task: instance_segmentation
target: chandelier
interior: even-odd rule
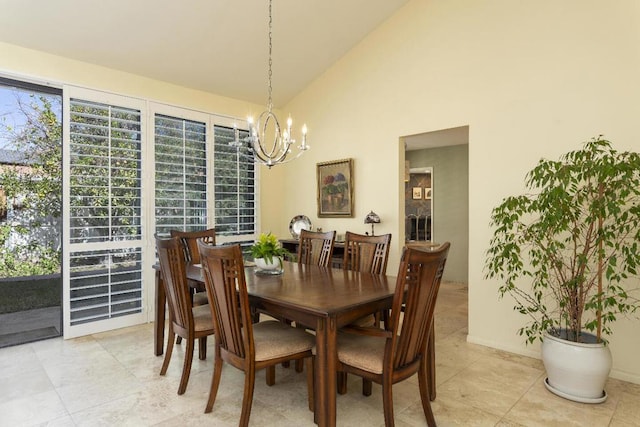
[[[262,112],[255,123],[252,117],[248,117],[249,135],[245,138],[239,139],[239,131],[235,129],[235,140],[229,144],[240,149],[246,146],[256,162],[271,167],[277,164],[285,163],[300,157],[306,150],[310,149],[306,142],[307,126],[303,124],[301,144],[297,147],[299,151],[295,157],[287,158],[292,151],[291,146],[296,142],[291,133],[292,120],[290,116],[287,120],[287,127],[283,131],[276,116],[273,112],[272,91],[272,0],[269,0],[269,50],[268,73],[268,109]],[[267,130],[274,132],[272,143],[267,143]]]

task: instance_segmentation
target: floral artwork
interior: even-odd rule
[[[352,173],[353,163],[352,159],[345,159],[331,162],[319,163],[317,167],[318,193],[318,217],[353,217],[353,177]]]

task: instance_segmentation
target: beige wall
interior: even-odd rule
[[[28,49],[0,42],[0,74],[6,77],[12,77],[23,80],[31,78],[38,84],[48,83],[61,88],[63,83],[130,96],[203,111],[244,118],[250,111],[259,111],[265,107],[200,91],[194,90],[139,76]]]
[[[614,2],[576,0],[523,2],[507,0],[413,0],[364,40],[285,107],[299,120],[304,119],[310,127],[309,140],[314,149],[297,162],[286,165],[282,204],[276,216],[263,218],[275,229],[285,232],[287,220],[300,212],[311,216],[313,223],[327,229],[363,229],[363,216],[372,208],[384,220],[376,230],[393,233],[395,244],[388,271],[397,268],[403,212],[400,181],[403,155],[398,146],[399,137],[469,124],[469,341],[539,357],[538,346],[525,346],[516,331],[526,319],[513,311],[510,300],[498,300],[497,283],[483,280],[483,258],[490,237],[489,212],[503,197],[522,191],[524,174],[542,157],[553,157],[580,146],[581,142],[602,133],[621,149],[638,149],[640,106],[640,1],[618,0]],[[349,157],[355,159],[356,218],[335,220],[315,218],[315,163]],[[615,361],[612,376],[640,383],[640,365],[633,359],[640,353],[639,320],[621,320],[616,325],[617,333],[610,341]]]
[[[370,209],[383,218],[375,232],[393,234],[394,243],[388,271],[396,270],[402,240],[404,151],[399,141],[402,136],[469,125],[469,341],[538,357],[538,347],[525,347],[515,332],[525,319],[511,309],[511,302],[497,300],[497,283],[483,280],[483,259],[490,233],[488,226],[490,210],[505,196],[522,191],[523,176],[541,156],[554,157],[601,133],[616,143],[617,149],[638,149],[640,130],[636,124],[640,113],[640,3],[635,0],[579,0],[516,2],[509,0],[412,0],[282,109],[291,112],[295,121],[309,124],[309,142],[313,149],[295,162],[262,171],[262,228],[287,236],[289,219],[298,214],[308,214],[315,228],[368,231],[362,220]],[[259,106],[23,49],[0,43],[0,72],[75,84],[239,117],[260,110]],[[348,219],[318,219],[316,213],[315,163],[353,157],[355,165],[355,217]],[[612,376],[640,383],[638,320],[621,320],[616,324],[617,334],[610,340],[615,363]]]

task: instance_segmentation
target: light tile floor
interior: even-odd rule
[[[233,368],[225,367],[217,400],[212,413],[203,414],[212,372],[211,356],[205,361],[195,360],[188,388],[184,396],[177,395],[184,345],[176,348],[167,376],[158,376],[163,358],[153,356],[153,327],[148,324],[66,341],[59,338],[0,349],[0,426],[183,426],[198,425],[237,426],[242,398],[243,375]],[[467,289],[463,284],[444,283],[437,306],[436,322],[437,398],[432,405],[439,426],[640,426],[640,386],[611,379],[607,384],[608,400],[599,406],[571,402],[549,393],[543,385],[544,373],[541,361],[467,343]],[[275,386],[266,387],[263,374],[258,375],[250,424],[254,426],[313,426],[313,415],[307,409],[305,375],[278,366]],[[360,392],[360,380],[349,376],[349,393],[337,397],[339,426],[384,426],[379,385],[374,385],[373,396],[363,397]],[[422,426],[426,424],[420,402],[417,379],[414,377],[393,387],[396,426]],[[209,355],[213,354],[213,339],[209,341]]]

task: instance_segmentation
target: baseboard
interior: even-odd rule
[[[470,335],[467,335],[467,342],[508,352],[538,359],[542,359],[539,350],[529,349],[523,349],[522,347],[510,346],[506,346],[491,340],[487,340]],[[614,368],[610,373],[609,377],[615,379],[624,381],[640,385],[640,375],[617,369]]]

